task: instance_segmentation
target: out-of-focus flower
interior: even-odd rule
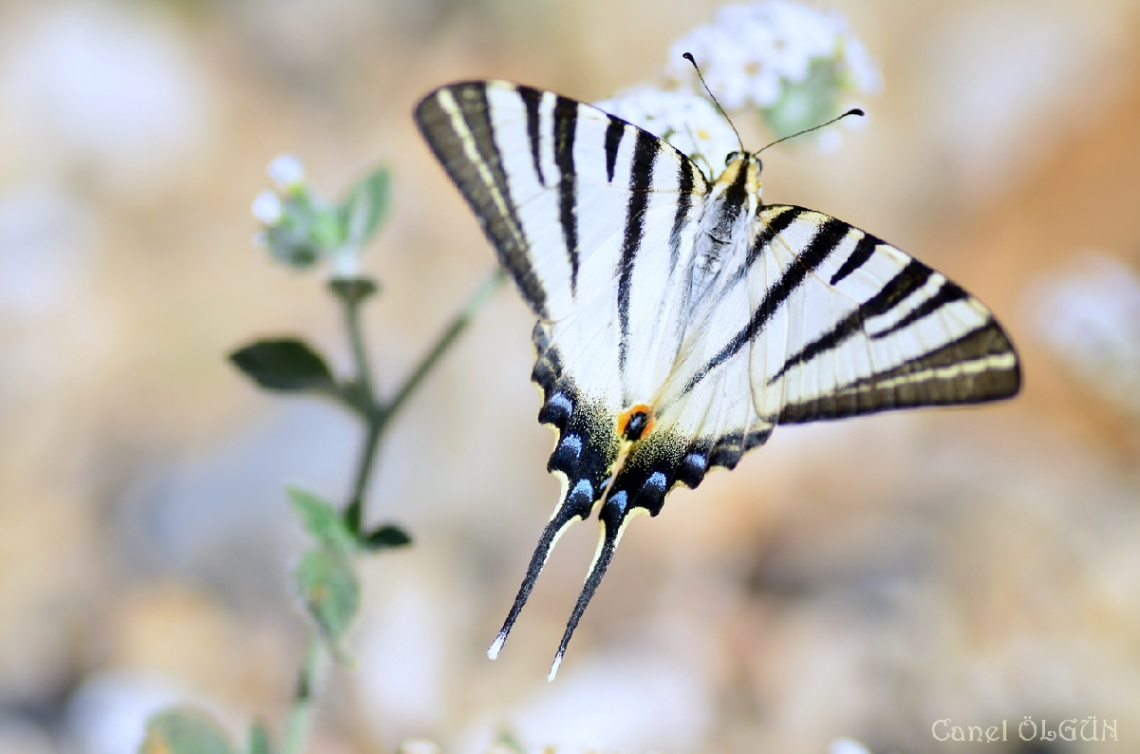
[[[782,137],[821,123],[837,115],[850,94],[871,94],[880,87],[880,74],[862,44],[848,28],[845,19],[835,12],[824,12],[782,0],[722,7],[714,23],[699,27],[674,42],[665,72],[671,88],[700,92],[701,88],[692,65],[681,56],[691,52],[712,94],[728,112],[756,108],[775,137]]]
[[[737,137],[727,120],[712,104],[691,63],[682,56],[688,51],[699,66],[709,90],[729,115],[751,109],[759,112],[768,130],[776,139],[817,126],[835,117],[853,94],[870,94],[880,87],[879,73],[860,41],[850,31],[841,15],[823,12],[783,0],[723,7],[714,23],[698,28],[674,42],[664,73],[665,87],[642,85],[595,104],[600,108],[640,126],[662,138],[701,164],[712,177],[719,173],[728,154],[741,148]],[[823,151],[834,151],[841,138],[833,129],[818,133],[816,142]]]
[[[340,203],[331,204],[311,193],[304,181],[304,169],[300,159],[291,155],[280,155],[270,163],[267,171],[281,192],[263,191],[255,199],[251,208],[254,216],[264,227],[254,235],[254,243],[267,248],[275,260],[294,269],[306,269],[322,261],[328,262],[332,278],[357,279],[362,273],[360,255],[364,246],[375,234],[386,217],[388,205],[389,177],[386,167],[377,168],[354,183]]]
[[[323,250],[336,242],[329,210],[310,195],[303,181],[304,173],[300,160],[291,155],[283,155],[274,159],[266,171],[283,192],[283,196],[267,190],[258,194],[251,207],[252,215],[265,227],[254,236],[255,244],[264,246],[278,262],[295,269],[305,269],[317,263],[323,255]]]
[[[283,207],[280,198],[273,192],[266,190],[258,194],[253,203],[251,210],[254,217],[265,225],[274,225],[281,220],[283,213]]]
[[[834,12],[823,12],[783,0],[772,0],[764,3],[723,7],[712,24],[699,27],[673,43],[666,72],[674,81],[693,87],[697,84],[692,66],[681,57],[684,52],[692,53],[713,93],[726,109],[769,108],[777,104],[788,84],[802,84],[825,71],[837,87],[868,93],[876,91],[880,84],[879,73],[860,41],[851,32],[842,16]]]
[[[871,754],[870,750],[863,744],[851,738],[843,737],[832,740],[828,748],[827,754]]]
[[[610,99],[596,103],[597,107],[637,125],[666,140],[680,151],[702,164],[708,174],[715,175],[723,168],[726,155],[741,148],[735,133],[725,119],[708,100],[689,91],[665,91],[648,86],[640,86],[620,92]]]
[[[1063,363],[1098,393],[1140,417],[1140,274],[1105,254],[1083,256],[1070,267],[1041,281],[1029,294],[1028,303],[1037,335]]]
[[[267,169],[268,175],[278,186],[283,191],[291,191],[300,187],[304,181],[304,170],[301,161],[295,155],[283,154],[271,161]]]

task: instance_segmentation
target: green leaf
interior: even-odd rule
[[[364,535],[361,539],[360,543],[363,548],[370,551],[401,547],[410,545],[412,541],[411,537],[399,527],[394,525],[384,525]]]
[[[271,739],[268,731],[261,720],[256,720],[251,727],[248,748],[248,754],[273,754],[273,749]]]
[[[387,216],[390,196],[390,173],[386,167],[381,166],[358,180],[349,190],[342,203],[341,210],[342,236],[345,243],[359,249],[370,240]]]
[[[293,338],[259,340],[229,354],[230,361],[260,386],[269,390],[288,392],[312,391],[321,392],[335,392],[338,388],[336,382],[324,359],[300,339]]]
[[[330,642],[334,651],[338,649],[338,642],[350,625],[359,607],[360,589],[358,580],[345,553],[326,546],[312,549],[303,555],[297,574],[297,585],[302,598],[321,631]]]
[[[288,488],[287,493],[303,527],[321,543],[345,553],[349,552],[355,547],[355,538],[338,512],[328,503],[316,495],[297,488]]]
[[[189,708],[172,708],[153,715],[147,722],[145,738],[139,749],[139,754],[234,754],[234,750],[220,726],[204,712]]]

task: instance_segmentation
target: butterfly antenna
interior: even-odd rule
[[[859,108],[853,108],[840,115],[823,123],[800,131],[773,141],[759,150],[754,154],[758,155],[765,150],[779,143],[825,127],[834,123],[846,117],[855,115],[861,117],[865,115],[864,111]]]
[[[735,126],[705,81],[701,72],[692,54],[688,52],[684,52],[682,57],[689,61],[694,68],[699,79],[715,106],[731,127],[737,137],[741,152],[746,151],[743,142],[739,133]]]
[[[576,520],[582,520],[581,512],[568,505],[561,505],[555,512],[542,533],[514,602],[500,631],[488,650],[487,655],[492,661],[497,658],[517,618],[527,601],[533,589],[534,585],[557,541],[569,526]]]

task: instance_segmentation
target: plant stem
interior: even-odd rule
[[[481,308],[485,305],[506,279],[506,273],[502,267],[497,266],[470,296],[464,306],[455,316],[430,350],[396,393],[380,410],[381,425],[386,425],[399,410],[450,347],[466,328]]]
[[[366,422],[366,432],[365,441],[359,458],[352,492],[349,501],[349,505],[356,505],[361,508],[358,520],[364,522],[363,507],[364,495],[373,470],[376,452],[383,429],[383,423],[380,417],[380,411],[374,408]]]
[[[323,664],[324,648],[320,636],[314,636],[310,638],[290,709],[282,742],[281,754],[303,754],[312,719],[316,685]]]
[[[471,295],[434,344],[390,400],[378,405],[360,319],[360,304],[375,289],[371,282],[361,280],[359,285],[353,285],[353,281],[342,281],[331,286],[342,304],[346,329],[353,353],[355,372],[353,386],[356,392],[355,397],[347,401],[365,421],[366,435],[357,463],[353,488],[348,504],[357,528],[366,520],[363,509],[363,499],[374,468],[378,443],[389,423],[507,277],[502,269],[497,267]],[[282,754],[303,754],[312,718],[314,688],[324,660],[325,652],[322,638],[318,635],[310,639],[287,722],[282,745]]]
[[[390,400],[382,404],[377,404],[374,397],[376,392],[371,380],[367,354],[359,322],[359,301],[345,297],[346,323],[352,343],[358,384],[369,407],[364,447],[358,460],[356,476],[349,503],[359,507],[359,521],[367,521],[363,509],[364,496],[374,468],[374,462],[379,441],[390,422],[471,322],[475,316],[506,279],[506,272],[498,265],[476,289]]]
[[[373,384],[370,366],[360,318],[360,305],[370,294],[370,289],[351,285],[347,281],[342,285],[334,288],[342,304],[345,326],[353,353],[355,373],[353,382],[367,406],[371,409],[375,406],[375,388]]]
[[[366,435],[356,467],[353,486],[348,503],[349,508],[355,511],[353,515],[357,528],[362,520],[362,507],[363,497],[374,466],[374,460],[382,429],[378,416],[379,412],[375,397],[376,393],[360,316],[361,304],[375,289],[371,282],[355,284],[351,281],[342,281],[331,285],[332,289],[342,303],[345,327],[353,355],[355,374],[352,383],[356,397],[355,408],[365,423]]]

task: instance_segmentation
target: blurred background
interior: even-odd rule
[[[595,546],[596,524],[580,524],[563,539],[497,663],[485,659],[559,489],[545,470],[552,434],[536,422],[529,315],[514,292],[503,289],[402,415],[382,447],[368,515],[407,527],[416,546],[365,560],[365,610],[348,642],[357,667],[328,676],[311,751],[392,753],[409,739],[431,739],[448,752],[485,752],[503,729],[528,746],[559,751],[821,753],[836,736],[860,738],[875,752],[1134,752],[1140,744],[1140,72],[1140,7],[1131,0],[834,0],[883,72],[882,93],[866,101],[870,122],[830,155],[795,144],[766,154],[765,200],[809,205],[864,227],[945,272],[987,302],[1011,332],[1023,358],[1025,389],[1014,402],[977,409],[915,412],[777,430],[767,445],[695,490],[674,492],[661,516],[633,524],[552,685],[544,677]],[[264,165],[281,151],[301,155],[315,189],[332,196],[378,160],[394,169],[393,215],[364,263],[384,286],[365,319],[381,385],[395,386],[494,261],[474,219],[414,131],[410,108],[429,88],[456,79],[498,75],[594,101],[653,77],[674,38],[713,18],[717,2],[644,0],[141,0],[1,1],[0,17],[0,752],[124,754],[137,746],[146,714],[176,700],[207,707],[237,734],[256,716],[279,733],[308,628],[288,583],[302,543],[282,489],[295,483],[339,500],[347,493],[361,430],[332,404],[260,394],[224,361],[226,352],[258,336],[298,333],[323,348],[342,371],[351,364],[335,306],[318,275],[285,271],[251,242],[250,200],[269,184]],[[1020,742],[1018,724],[1088,717],[1117,722],[1119,742]],[[1008,723],[1008,743],[938,743],[931,725],[942,719],[963,726]]]

